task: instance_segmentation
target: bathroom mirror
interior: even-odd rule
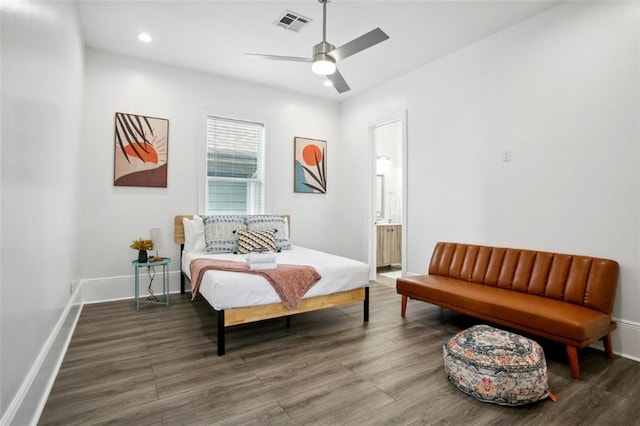
[[[378,174],[376,177],[376,222],[383,220],[385,216],[384,201],[384,175]]]

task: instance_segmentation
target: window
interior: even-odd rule
[[[206,189],[205,200],[207,214],[257,214],[264,213],[264,155],[265,135],[263,123],[245,121],[212,116],[207,116],[207,154]]]

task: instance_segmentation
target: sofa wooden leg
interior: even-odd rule
[[[611,333],[608,333],[607,335],[602,338],[603,343],[606,356],[610,358],[613,358],[612,342],[611,337]]]
[[[567,355],[572,377],[577,380],[580,379],[580,375],[578,355],[577,347],[566,345],[566,349]]]
[[[401,317],[403,317],[403,319],[406,315],[407,302],[408,298],[406,295],[402,295],[401,313]]]

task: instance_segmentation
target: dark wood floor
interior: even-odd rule
[[[442,346],[454,333],[475,323],[473,319],[417,301],[410,301],[406,319],[400,318],[400,298],[391,287],[394,281],[381,279],[371,287],[371,322],[363,325],[361,304],[298,315],[287,330],[283,318],[229,328],[227,335],[227,356],[216,356],[215,313],[201,297],[192,303],[186,296],[172,295],[170,307],[146,306],[136,313],[131,300],[85,306],[51,394],[40,420],[40,425],[109,424],[146,425],[272,424],[366,425],[370,424],[433,425],[627,425],[640,424],[640,363],[622,358],[608,359],[600,352],[589,348],[580,352],[582,381],[571,379],[562,346],[541,341],[547,357],[550,388],[560,399],[555,403],[548,400],[517,408],[481,403],[454,388],[442,372]]]

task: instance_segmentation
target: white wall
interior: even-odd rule
[[[14,2],[1,5],[1,47],[2,55],[1,78],[2,146],[1,238],[0,403],[0,417],[4,417],[69,300],[71,281],[79,278],[75,221],[79,155],[79,124],[83,75],[82,58],[83,50],[74,5],[70,3],[40,3]]]
[[[342,139],[353,143],[350,160],[354,166],[352,188],[366,185],[367,164],[356,164],[357,153],[368,148],[366,126],[405,107],[408,112],[408,273],[425,273],[434,243],[444,240],[528,248],[615,258],[622,267],[614,316],[640,332],[640,301],[639,154],[639,4],[628,2],[614,3],[568,3],[556,7],[388,83],[341,105]],[[640,347],[627,339],[615,348],[640,358]],[[512,151],[512,162],[502,162],[502,150]],[[363,218],[367,214],[366,203],[358,206]],[[362,242],[365,230],[354,238]]]
[[[82,238],[78,255],[83,279],[96,279],[106,286],[115,279],[125,283],[129,298],[133,291],[131,260],[137,255],[128,247],[132,239],[148,236],[150,228],[162,227],[168,251],[164,254],[172,257],[172,287],[177,289],[179,249],[173,242],[173,219],[175,215],[199,212],[198,201],[201,188],[198,171],[204,163],[205,111],[267,120],[267,212],[292,214],[292,243],[344,254],[342,247],[326,235],[332,234],[333,224],[338,220],[333,213],[338,208],[337,199],[341,189],[335,176],[341,149],[338,137],[339,108],[337,104],[292,93],[150,63],[100,52],[88,50],[86,54],[86,72],[84,92],[84,117],[82,129],[82,151],[80,199],[82,211],[78,224]],[[114,112],[126,112],[169,119],[168,166],[168,188],[113,187]],[[328,140],[328,194],[293,194],[293,141],[295,135]]]

